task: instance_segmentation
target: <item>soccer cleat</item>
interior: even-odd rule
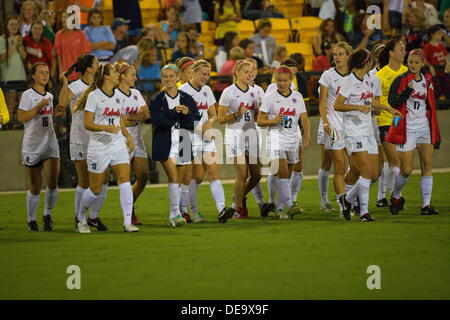
[[[352,204],[351,212],[351,216],[360,216],[360,206],[353,206]]]
[[[225,223],[228,219],[232,218],[235,212],[234,209],[225,207],[225,209],[224,207],[220,213],[219,212],[218,221],[221,223]]]
[[[78,222],[77,225],[76,231],[80,233],[91,233],[89,226],[85,223],[81,222]]]
[[[404,198],[402,201],[402,197],[400,198],[396,198],[392,197],[391,200],[391,204],[389,207],[390,211],[392,215],[396,215],[402,210],[404,202]]]
[[[243,208],[241,207],[242,208],[237,208],[237,209],[233,216],[233,219],[248,219],[248,215],[246,215]]]
[[[39,230],[36,220],[32,220],[34,221],[29,221],[28,223],[28,227],[29,231],[39,231]]]
[[[260,211],[261,218],[262,217],[267,217],[269,213],[270,212],[275,208],[275,204],[271,203],[264,203],[261,208]]]
[[[339,201],[340,211],[341,215],[348,221],[352,220],[351,219],[351,213],[350,215],[351,207],[351,203],[350,203],[345,199],[346,195],[347,194],[344,194],[340,196],[338,200]]]
[[[53,223],[50,215],[44,215],[43,220],[43,227],[44,231],[52,231],[53,225]]]
[[[376,207],[389,207],[389,206],[388,202],[386,198],[382,198],[384,199],[377,200],[376,205]]]
[[[361,216],[360,217],[360,221],[363,222],[374,222],[375,220],[375,219],[371,217],[367,212],[366,214],[365,214]]]
[[[183,217],[185,218],[187,223],[193,222],[194,223],[204,222],[205,220],[204,215],[203,217],[202,213],[198,212],[194,214],[192,220],[190,218],[188,214],[188,216],[189,220],[188,221],[184,215]]]
[[[190,216],[188,212],[182,212],[182,216],[186,221],[186,223],[193,223],[193,221]],[[200,216],[202,216],[201,214],[200,212]]]
[[[139,228],[132,224],[126,224],[128,225],[124,225],[124,232],[138,232],[139,230]]]
[[[289,209],[288,211],[288,215],[291,220],[293,219],[295,215],[298,215],[302,213],[303,211],[303,210],[299,205],[297,201],[294,201],[292,205]]]
[[[289,219],[289,217],[283,209],[279,209],[277,212],[277,217],[281,220],[285,220]]]
[[[180,215],[178,215],[178,216],[173,219],[175,219],[175,223],[177,227],[179,227],[186,224],[187,223],[185,218],[184,218]]]
[[[320,210],[321,210],[325,212],[329,212],[336,211],[336,209],[332,207],[330,203],[321,203]]]
[[[174,228],[177,226],[176,223],[176,222],[174,218],[171,218],[170,220],[169,218],[168,225]]]
[[[107,231],[108,229],[101,221],[99,217],[93,219],[89,218],[87,221],[88,226],[93,227],[94,227],[99,231]]]
[[[133,208],[131,220],[131,224],[134,225],[142,225],[141,222],[140,222],[135,214],[135,208],[133,205]]]
[[[247,198],[245,197],[244,196],[242,203],[242,205],[244,216],[247,216],[248,218],[248,209],[246,203]]]
[[[427,206],[426,206],[422,208],[421,209],[421,215],[432,215],[439,214],[439,212],[434,209],[433,206],[429,205]]]

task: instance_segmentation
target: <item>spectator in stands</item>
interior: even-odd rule
[[[79,29],[69,29],[66,24],[67,15],[64,11],[60,18],[60,23],[62,24],[63,28],[56,33],[55,39],[54,50],[57,57],[58,67],[58,74],[65,72],[76,62],[79,56],[87,53],[91,53],[92,48],[84,32]],[[79,73],[72,72],[68,79],[69,81],[75,80],[79,77]]]
[[[274,59],[273,59],[271,67],[274,68],[276,68],[280,67],[287,58],[288,54],[287,48],[285,46],[279,45],[281,46],[277,46],[274,52]]]
[[[182,0],[183,8],[184,6],[185,10],[183,13],[183,20],[185,24],[194,24],[197,32],[201,32],[202,11],[199,0]]]
[[[298,72],[302,73],[305,72],[305,67],[306,63],[305,58],[302,53],[294,53],[290,55],[289,58],[290,59],[295,61],[297,65],[297,68]]]
[[[270,21],[266,19],[262,19],[259,23],[257,29],[257,33],[254,34],[250,39],[254,42],[255,46],[255,54],[262,59],[265,65],[270,66],[272,63],[274,51],[276,46],[276,42],[274,38],[270,34],[272,27],[272,25]]]
[[[80,19],[81,29],[83,29],[88,26],[89,22],[89,13],[91,9],[96,8],[97,8],[101,9],[102,5],[102,2],[98,0],[68,0],[66,5],[78,5],[80,8]]]
[[[271,4],[269,0],[241,0],[242,16],[244,19],[255,20],[263,18],[284,18],[283,14],[276,11],[275,5]]]
[[[36,20],[32,24],[30,33],[24,37],[23,41],[27,55],[27,66],[28,70],[31,70],[32,65],[37,62],[41,62],[46,63],[51,71],[50,74],[53,80],[56,80],[56,60],[53,53],[53,46],[49,39],[44,37],[44,27],[41,21]]]
[[[128,46],[129,45],[128,36],[128,32],[130,20],[126,20],[122,18],[115,18],[112,23],[111,26],[111,30],[113,34],[116,44],[114,51],[115,52],[119,51],[119,50]]]
[[[306,100],[308,96],[307,88],[307,84],[305,79],[301,74],[301,70],[299,69],[299,65],[301,68],[301,63],[300,65],[293,59],[289,58],[289,59],[284,60],[283,65],[287,66],[293,73],[294,77],[292,81],[295,86],[295,90],[299,91]]]
[[[325,19],[327,20],[323,20],[319,28],[319,33],[313,37],[313,50],[315,55],[317,56],[321,54],[322,43],[328,42],[335,43],[345,40],[344,36],[336,31],[335,27],[334,20],[330,19]]]
[[[183,29],[188,35],[191,40],[191,45],[192,51],[195,57],[195,60],[202,59],[203,59],[204,53],[204,45],[198,40],[199,36],[196,25],[192,23],[184,25]]]
[[[154,42],[150,39],[144,36],[138,43],[137,45],[131,45],[118,51],[110,60],[111,64],[122,60],[127,62],[128,64],[133,65],[137,68],[136,62],[139,55],[155,47]]]
[[[160,70],[161,66],[157,60],[157,51],[154,47],[150,49],[139,54],[135,65],[138,79],[142,80],[155,79],[160,79]],[[148,95],[152,93],[158,87],[152,82],[148,82],[143,84],[141,82],[138,86],[138,89],[145,92]]]
[[[384,17],[385,21],[385,27],[390,26],[391,32],[392,30],[392,35],[395,35],[399,34],[402,28],[402,14],[404,7],[404,0],[386,0],[387,8],[385,11]]]
[[[215,58],[216,70],[219,71],[223,65],[228,59],[230,51],[233,47],[237,47],[239,44],[239,37],[238,33],[233,31],[228,31],[224,36],[223,41],[223,45],[222,45],[217,48],[217,52]]]
[[[143,26],[140,6],[139,4],[139,0],[113,0],[113,14],[115,18],[122,18],[127,21],[130,21],[129,25],[128,34],[131,44],[136,44],[139,40],[138,38],[141,33]]]
[[[230,50],[229,59],[225,62],[220,70],[219,75],[220,76],[233,76],[233,69],[238,60],[244,59],[245,55],[244,50],[240,47],[235,47]],[[215,84],[215,91],[221,92],[227,87],[230,85],[231,81],[220,81]]]
[[[257,67],[259,72],[261,72],[264,67],[264,62],[258,57],[254,55],[255,46],[253,41],[247,38],[245,39],[244,39],[239,42],[239,46],[243,49],[245,54],[245,58],[253,58],[257,63]]]
[[[433,4],[427,3],[423,0],[404,0],[405,2],[405,8],[406,10],[412,8],[417,8],[424,12],[426,19],[426,26],[427,28],[437,24],[441,24],[441,21],[439,19],[439,15],[437,10],[434,6]]]
[[[178,35],[181,31],[182,23],[182,21],[179,15],[180,13],[178,7],[174,6],[172,6],[167,9],[167,20],[161,21],[160,24],[163,32],[167,34],[168,36],[168,41],[167,41],[170,48],[173,48],[177,40],[178,36]]]
[[[218,0],[215,5],[214,10],[214,21],[217,25],[216,33],[215,35],[216,45],[223,45],[223,40],[222,40],[227,32],[234,32],[239,34],[237,23],[241,21],[240,5],[238,0]]]
[[[178,50],[173,52],[171,60],[174,64],[175,63],[177,59],[187,56],[193,58],[194,58],[194,54],[192,53],[191,44],[191,40],[186,32],[180,32],[178,35],[177,42],[177,46]]]
[[[350,39],[349,43],[354,49],[356,51],[360,49],[366,49],[371,50],[374,44],[380,42],[386,38],[382,30],[377,28],[373,29],[369,29],[367,26],[367,21],[368,15],[359,14],[354,17],[353,26],[353,33],[350,35]]]
[[[330,43],[324,43],[322,46],[322,53],[320,56],[316,57],[313,63],[313,71],[325,71],[331,68],[332,57],[334,44],[329,42]]]
[[[414,49],[418,49],[423,47],[424,43],[424,39],[426,34],[425,30],[426,18],[424,13],[418,8],[415,8],[408,11],[406,15],[406,20],[407,30],[405,35],[406,41],[406,48],[407,52],[408,52]]]
[[[348,0],[347,2],[347,6],[344,10],[344,24],[343,28],[345,33],[348,35],[352,32],[353,28],[353,19],[355,15],[359,13],[362,14],[366,14],[367,4],[365,0]]]
[[[22,21],[22,24],[20,28],[20,32],[22,36],[23,37],[24,37],[30,32],[32,23],[36,20],[40,12],[38,6],[35,1],[29,0],[27,0],[22,3],[20,11],[20,17]]]
[[[436,97],[445,98],[445,96],[450,97],[450,63],[447,58],[448,53],[443,43],[441,42],[443,37],[443,30],[437,25],[431,27],[427,30],[427,34],[430,41],[425,44],[423,50],[431,73],[433,77],[433,85],[434,83]]]
[[[54,43],[55,34],[54,30],[56,19],[56,15],[54,11],[45,9],[47,10],[42,10],[37,20],[42,21],[44,25],[44,37],[48,39],[49,39],[52,44]]]
[[[4,96],[2,89],[0,87],[0,128],[4,125],[8,123],[10,119],[10,117],[6,102]]]
[[[450,8],[446,10],[445,11],[443,17],[443,24],[442,28],[444,29],[444,34],[443,38],[445,42],[447,51],[448,51],[450,55]]]
[[[103,19],[103,14],[101,10],[95,8],[90,10],[88,18],[89,24],[84,30],[87,37],[93,50],[91,54],[98,58],[100,63],[104,62],[109,61],[109,58],[113,55],[113,51],[116,46],[116,41],[112,33],[111,29],[107,26],[102,25]]]
[[[26,80],[26,74],[23,62],[21,61],[26,59],[26,52],[24,48],[23,41],[19,31],[20,24],[18,15],[12,14],[6,17],[4,25],[5,34],[0,37],[0,77],[1,82],[16,81],[22,81]]]

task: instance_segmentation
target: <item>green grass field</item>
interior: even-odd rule
[[[305,180],[299,198],[305,212],[293,221],[280,221],[268,218],[261,219],[252,198],[248,200],[251,219],[235,221],[230,220],[225,224],[217,224],[215,207],[207,185],[200,187],[199,204],[209,222],[201,224],[191,224],[174,229],[167,226],[167,188],[147,188],[138,202],[137,214],[144,224],[139,233],[127,234],[123,232],[118,190],[110,190],[101,217],[110,230],[103,233],[95,231],[87,236],[73,231],[73,192],[61,192],[54,214],[54,232],[28,232],[26,222],[25,194],[0,194],[0,299],[450,299],[450,252],[449,248],[450,196],[450,173],[434,174],[433,204],[441,213],[436,216],[419,216],[421,201],[418,175],[412,176],[403,193],[407,201],[407,211],[393,217],[386,208],[375,208],[376,184],[371,191],[371,212],[377,221],[373,223],[361,223],[356,219],[348,222],[334,214],[321,213],[318,209],[317,180]],[[78,265],[81,269],[81,290],[69,290],[66,286],[67,275],[66,270],[69,265]],[[381,267],[381,290],[369,290],[366,285],[367,269],[371,264]],[[232,185],[224,185],[227,199],[231,198]],[[44,193],[42,192],[38,220],[42,219]],[[334,192],[330,181],[330,200]]]

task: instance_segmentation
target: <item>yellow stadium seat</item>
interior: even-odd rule
[[[240,34],[240,39],[248,38],[252,36],[255,32],[255,28],[254,23],[252,20],[246,20],[244,19],[239,22],[237,26]]]
[[[284,43],[288,41],[291,33],[290,28],[289,19],[271,18],[266,20],[268,20],[272,23],[272,28],[271,35],[275,38],[278,43]],[[263,19],[259,19],[255,21],[255,27],[257,28],[259,24],[259,22]]]
[[[174,51],[170,48],[166,48],[161,51],[163,58],[163,64],[166,64],[171,61],[172,57],[172,51]]]
[[[304,55],[305,56],[314,56],[312,45],[308,43],[303,43],[289,42],[284,44],[286,47],[289,55],[293,53],[300,53]]]
[[[201,27],[202,33],[215,33],[215,31],[217,27],[215,23],[210,21],[201,21]]]
[[[205,46],[204,52],[204,56],[205,60],[213,60],[216,54],[217,47],[215,46]]]
[[[302,17],[298,17],[290,19],[290,25],[292,30],[312,29],[316,29],[319,28],[321,23],[322,23],[322,19],[312,16],[306,16]]]
[[[313,37],[318,34],[316,29],[303,29],[299,31],[299,41],[304,43],[308,43],[312,44],[313,42]]]
[[[143,1],[139,1],[139,5],[141,10],[148,9],[154,9],[159,10],[160,8],[160,1],[158,0],[147,0]],[[112,10],[113,8],[112,4],[112,0],[104,0],[102,1],[103,5],[102,9],[105,10]]]

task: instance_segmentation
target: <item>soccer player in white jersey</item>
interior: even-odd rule
[[[77,101],[75,107],[75,111],[84,110],[85,114],[84,124],[86,129],[91,131],[89,139],[87,154],[87,163],[89,175],[89,187],[83,194],[78,213],[77,231],[81,233],[91,233],[89,226],[86,222],[86,212],[93,204],[100,193],[109,172],[108,167],[111,167],[117,179],[120,195],[120,202],[124,219],[124,232],[138,232],[138,228],[131,224],[131,219],[133,204],[133,195],[130,180],[130,168],[129,153],[134,151],[134,144],[131,136],[126,129],[121,119],[123,97],[115,88],[119,83],[119,74],[111,64],[107,63],[99,66],[92,83]]]
[[[211,129],[213,124],[217,121],[217,116],[215,107],[216,101],[212,91],[207,84],[212,69],[208,61],[202,60],[198,60],[193,64],[192,71],[192,78],[178,89],[187,93],[194,99],[201,117],[200,121],[195,124],[195,128],[193,140],[193,152],[194,156],[193,175],[194,179],[191,180],[190,185],[181,184],[181,201],[183,213],[183,217],[188,216],[187,209],[188,198],[191,198],[191,204],[192,218],[193,222],[199,222],[204,221],[204,216],[198,211],[197,196],[197,191],[206,174],[209,182],[211,194],[215,201],[218,214],[218,222],[225,223],[234,212],[225,207],[225,199],[224,190],[220,180],[220,172],[216,157],[216,149],[215,140],[212,136],[213,132]]]
[[[256,130],[255,121],[258,111],[257,91],[249,85],[253,82],[252,64],[244,60],[238,60],[233,69],[234,83],[223,91],[219,103],[218,121],[222,124],[226,124],[225,135],[225,144],[227,157],[233,161],[236,176],[234,186],[234,200],[236,208],[236,212],[234,218],[240,219],[244,219],[248,218],[248,210],[246,204],[246,196],[259,182],[261,178],[261,168],[258,151],[258,138]]]
[[[275,205],[274,202],[269,203],[265,203],[262,188],[259,182],[251,191],[253,196],[255,199],[260,209],[260,215],[263,217],[267,217],[269,213],[275,209]],[[263,98],[265,94],[264,90],[260,86],[255,83],[256,78],[258,69],[257,62],[254,58],[250,58],[245,59],[252,64],[253,80],[250,86],[256,90],[257,96],[258,105],[261,106]],[[262,145],[262,138],[263,132],[267,133],[267,128],[260,128],[256,123],[256,128],[258,135],[259,140],[259,144]]]
[[[432,169],[432,157],[434,150],[439,148],[440,141],[440,135],[437,117],[437,110],[434,99],[435,95],[431,77],[426,75],[422,71],[426,61],[423,51],[418,48],[410,52],[408,58],[408,72],[396,78],[391,86],[388,99],[390,105],[398,109],[404,115],[396,127],[391,127],[386,138],[389,142],[397,144],[397,149],[400,159],[400,173],[396,176],[392,193],[390,209],[392,214],[398,214],[404,203],[400,193],[413,169],[414,155],[414,150],[417,149],[419,155],[421,168],[421,177],[420,186],[422,198],[421,215],[439,214],[430,204],[433,184]]]
[[[138,198],[145,188],[149,177],[149,167],[148,156],[141,131],[139,122],[150,118],[149,109],[144,99],[139,91],[133,88],[137,79],[136,75],[136,71],[134,67],[125,62],[117,62],[113,65],[120,74],[119,81],[119,85],[117,89],[123,96],[123,100],[122,120],[127,130],[133,139],[135,150],[130,156],[130,161],[136,176],[136,182],[132,185],[133,195],[133,204],[137,201]],[[141,225],[135,213],[135,207],[133,205],[132,220],[132,225]]]
[[[59,98],[59,103],[63,106],[69,106],[71,111],[72,117],[70,132],[70,156],[75,166],[78,182],[74,195],[75,213],[75,224],[78,224],[77,214],[82,196],[89,186],[89,177],[87,167],[87,151],[89,139],[89,132],[85,129],[84,122],[84,110],[74,111],[74,106],[77,100],[93,81],[93,79],[99,64],[97,58],[92,55],[83,55],[78,58],[76,63],[71,66],[66,73],[61,74],[62,86]],[[106,175],[106,179],[102,187],[102,191],[92,205],[89,218],[87,221],[88,225],[96,228],[100,231],[106,231],[107,227],[102,222],[99,217],[99,213],[106,198],[109,176],[110,175]],[[67,78],[73,71],[80,72],[81,78],[69,84]]]
[[[324,163],[328,157],[331,157],[334,167],[334,187],[337,200],[345,191],[345,185],[344,180],[347,164],[345,150],[343,120],[343,113],[334,110],[334,104],[344,82],[349,73],[348,64],[348,59],[353,50],[346,42],[338,42],[333,49],[333,57],[336,66],[325,71],[321,76],[319,80],[320,100],[319,106],[321,118],[322,134],[322,140],[320,144],[321,150],[321,168],[318,176],[321,199],[321,210],[328,212],[334,210],[328,202],[327,196],[329,171],[323,170]],[[321,136],[320,131],[317,137]]]
[[[300,120],[307,132],[303,142],[306,149],[309,145],[309,122],[304,101],[302,95],[297,91],[290,89],[290,85],[294,75],[288,67],[284,65],[275,70],[275,82],[277,86],[277,90],[265,94],[258,118],[258,125],[262,127],[268,126],[267,149],[271,162],[271,170],[278,175],[278,192],[277,215],[280,219],[292,218],[301,212],[301,208],[294,204],[291,193],[289,180],[293,167],[299,160],[298,154],[299,142],[302,139],[299,124]],[[285,210],[287,208],[287,215]]]
[[[179,70],[175,64],[168,64],[162,68],[161,73],[162,84],[165,89],[152,100],[150,106],[151,119],[153,124],[152,159],[160,162],[168,178],[168,185],[170,208],[170,212],[168,224],[173,227],[181,226],[186,224],[186,219],[181,215],[180,208],[180,180],[184,175],[186,170],[192,170],[192,131],[194,128],[194,122],[201,118],[194,100],[189,94],[177,89],[177,82],[179,78]]]
[[[18,112],[18,120],[24,124],[24,135],[22,147],[22,155],[30,185],[26,198],[28,218],[28,227],[30,231],[38,231],[38,226],[36,220],[36,213],[39,201],[42,179],[41,173],[43,168],[46,186],[44,214],[43,221],[43,229],[50,232],[54,226],[51,217],[52,212],[58,197],[58,181],[60,168],[59,153],[59,148],[53,125],[53,95],[46,91],[46,86],[49,80],[49,69],[47,64],[39,62],[32,66],[30,73],[32,83],[31,88],[23,92],[20,100]]]
[[[351,203],[357,198],[359,198],[360,206],[360,222],[370,222],[375,220],[368,213],[369,190],[371,183],[376,181],[378,177],[378,149],[373,133],[371,114],[372,107],[378,109],[385,110],[395,115],[401,115],[398,111],[390,107],[383,105],[374,98],[373,88],[367,76],[372,64],[370,60],[371,56],[370,52],[365,49],[361,49],[354,52],[349,58],[349,69],[351,73],[344,81],[334,106],[335,110],[343,112],[343,123],[345,147],[350,158],[350,161],[353,161],[360,172],[360,176],[357,182],[349,192],[339,197],[339,202],[341,213],[346,220],[350,220]]]

